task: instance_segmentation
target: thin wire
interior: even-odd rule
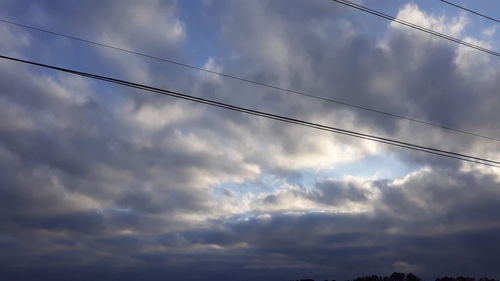
[[[287,94],[292,94],[299,95],[345,106],[361,110],[372,112],[391,117],[398,118],[443,129],[473,136],[494,141],[500,142],[500,139],[472,132],[454,128],[431,122],[414,118],[375,109],[338,100],[319,96],[274,85],[256,81],[208,69],[187,64],[164,58],[150,55],[132,50],[110,45],[56,32],[43,29],[2,19],[0,19],[1,22],[57,36],[79,41],[90,44],[148,58],[172,64],[183,67],[197,70],[227,78],[265,87],[277,90]]]
[[[500,20],[498,20],[489,16],[483,14],[469,9],[454,3],[444,0],[440,0],[440,1],[456,7],[458,8],[474,14],[485,18],[495,22],[500,23]]]
[[[500,53],[468,42],[462,40],[424,27],[412,23],[383,13],[355,3],[349,1],[343,0],[332,0],[332,1],[363,11],[388,20],[422,31],[433,35],[456,43],[478,50],[495,56],[500,57]]]
[[[2,55],[0,55],[0,58],[4,59],[61,71],[81,76],[134,88],[196,102],[223,108],[230,110],[249,114],[266,118],[303,126],[336,133],[354,137],[414,150],[442,156],[469,162],[479,164],[500,168],[500,162],[483,158],[447,151],[437,149],[413,144],[395,140],[338,128],[292,118],[233,105],[180,93],[168,90],[153,87],[128,81],[74,70],[35,62]]]

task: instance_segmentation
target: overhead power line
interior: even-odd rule
[[[349,1],[343,0],[332,0],[332,1],[354,8],[371,14],[403,25],[416,29],[447,40],[481,51],[495,56],[500,57],[500,53],[496,51],[485,48],[475,44],[470,43],[460,39],[432,30],[410,22],[394,17],[373,9]]]
[[[498,20],[489,16],[483,14],[469,9],[454,3],[444,0],[440,0],[440,1],[448,4],[458,8],[474,14],[498,23],[500,23],[500,20]]]
[[[184,63],[135,51],[128,49],[85,39],[52,31],[31,26],[10,21],[4,19],[0,19],[1,22],[17,26],[24,28],[74,40],[127,53],[152,59],[191,69],[197,70],[219,76],[272,89],[277,90],[283,93],[303,96],[327,102],[338,104],[360,110],[368,111],[387,116],[407,120],[413,122],[431,126],[442,129],[469,135],[481,138],[500,142],[500,139],[484,135],[477,133],[455,128],[423,120],[384,111],[335,99],[327,98],[303,92],[282,87],[245,78],[191,65]]]
[[[16,58],[8,56],[0,55],[2,59],[28,64],[51,69],[99,80],[156,93],[205,104],[243,113],[249,114],[275,120],[331,132],[377,142],[395,146],[442,156],[469,162],[479,164],[500,168],[500,162],[483,158],[468,155],[409,143],[396,140],[339,128],[306,121],[242,107],[207,99],[159,88],[157,88],[124,80],[78,71],[71,69],[54,66]]]

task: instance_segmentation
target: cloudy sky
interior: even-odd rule
[[[500,276],[500,170],[211,107],[9,61],[0,61],[0,274],[10,280],[286,280],[304,278],[340,280],[370,274],[388,274],[393,271],[412,272],[429,280],[444,275]],[[0,0],[0,19],[9,20],[244,78],[499,138],[500,107],[500,59],[326,0],[294,0],[62,1]],[[290,117],[496,160],[500,159],[499,142],[457,133],[254,85],[171,64],[10,25],[0,22],[0,54],[118,78]],[[411,1],[367,0],[360,3],[414,23],[495,50],[500,50],[499,25],[434,0]],[[499,1],[459,0],[455,2],[499,18]]]

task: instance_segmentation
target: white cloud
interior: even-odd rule
[[[495,35],[497,28],[497,26],[492,26],[490,27],[489,27],[481,31],[481,35],[485,37],[491,37]]]
[[[204,71],[200,71],[199,74],[200,77],[203,82],[211,82],[215,83],[220,84],[223,82],[222,77],[216,74],[210,73]],[[223,69],[222,65],[216,63],[215,59],[212,57],[210,57],[203,66],[202,68],[213,72],[219,73],[223,73]]]
[[[456,37],[461,35],[468,22],[468,20],[465,14],[461,14],[457,17],[452,18],[448,18],[444,16],[436,16],[426,13],[418,8],[417,4],[409,3],[399,10],[396,17],[398,18],[423,27],[429,29],[445,34]],[[396,22],[391,22],[390,27],[398,29],[413,30]],[[412,31],[414,35],[420,34],[427,36],[419,31]]]

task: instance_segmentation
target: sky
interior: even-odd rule
[[[488,167],[221,109],[64,73],[2,60],[0,69],[0,280],[286,280],[306,278],[343,280],[371,274],[387,275],[394,271],[411,272],[427,280],[446,275],[500,278],[500,169]],[[0,18],[260,82],[426,121],[499,139],[500,58],[384,20],[328,0],[165,0],[127,1],[0,0]],[[495,160],[500,159],[498,142],[293,94],[0,22],[0,54],[122,79],[303,120]],[[416,24],[499,51],[498,24],[435,0],[411,1],[365,0],[359,3]],[[500,2],[456,0],[458,4],[500,19]]]

